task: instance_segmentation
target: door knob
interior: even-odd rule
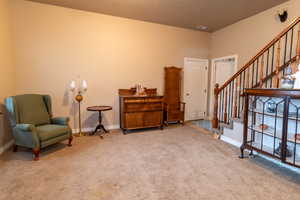
[[[190,93],[186,93],[186,96],[190,96]]]

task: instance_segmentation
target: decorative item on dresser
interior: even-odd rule
[[[77,91],[77,96],[76,94],[75,99],[78,103],[78,107],[79,115],[78,117],[79,121],[78,120],[79,126],[79,133],[75,136],[79,136],[78,137],[85,135],[82,133],[81,124],[81,102],[83,99],[83,98],[82,94],[87,91],[87,83],[84,79],[78,87],[76,87],[76,83],[73,79],[73,81],[71,81],[70,85],[70,89],[72,92]]]
[[[181,73],[182,69],[181,68],[173,67],[165,67],[164,91],[164,121],[167,125],[170,122],[178,122],[184,124],[185,103],[181,101]]]
[[[145,88],[143,89],[144,95],[136,95],[136,88],[129,89],[119,89],[120,113],[120,126],[125,135],[127,130],[146,128],[156,127],[163,128],[163,96],[157,95],[157,88],[149,89]]]

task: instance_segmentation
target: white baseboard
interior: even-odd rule
[[[259,156],[265,159],[278,165],[284,168],[286,168],[290,170],[300,174],[300,169],[284,163],[281,162],[283,161],[278,160],[273,158],[259,153]]]
[[[119,129],[120,127],[120,125],[108,125],[110,126],[106,126],[104,127],[108,130]],[[90,128],[84,128],[83,127],[82,132],[91,132],[95,130],[95,127],[91,128],[93,127],[88,127]],[[79,132],[79,129],[72,129],[72,133],[74,134]]]
[[[0,154],[1,154],[11,147],[14,143],[14,140],[12,140],[8,142],[4,145],[2,146],[0,146]],[[104,127],[109,130],[115,129],[119,129],[120,126],[118,125],[112,125]],[[83,132],[87,132],[94,131],[95,128],[86,128],[82,129]],[[79,131],[79,129],[72,129],[72,133],[75,134],[73,133],[78,133]]]
[[[300,174],[300,169],[294,167],[281,162],[281,161],[274,159],[268,156],[266,156],[262,154],[258,153],[254,151],[254,155],[258,155],[263,158],[280,166],[288,169]],[[225,142],[237,147],[239,147],[243,144],[239,142],[228,137],[222,135],[220,139]],[[244,150],[247,151],[249,150]]]
[[[239,149],[242,144],[241,142],[237,141],[223,135],[222,134],[220,139],[225,142],[237,147],[238,147]]]
[[[11,147],[14,143],[14,140],[12,140],[10,141],[4,145],[5,146],[0,147],[0,154],[1,154]]]

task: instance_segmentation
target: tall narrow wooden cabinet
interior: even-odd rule
[[[183,124],[184,122],[185,103],[181,101],[181,74],[182,70],[181,68],[173,67],[165,67],[164,88],[164,121],[167,125],[170,122],[179,122]]]

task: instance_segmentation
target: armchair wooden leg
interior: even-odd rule
[[[13,152],[17,152],[18,150],[18,146],[15,144],[13,147]]]
[[[69,138],[68,145],[70,148],[72,145],[73,136],[72,136]]]
[[[36,148],[38,149],[33,149],[34,159],[34,161],[38,161],[39,160],[40,148]]]

